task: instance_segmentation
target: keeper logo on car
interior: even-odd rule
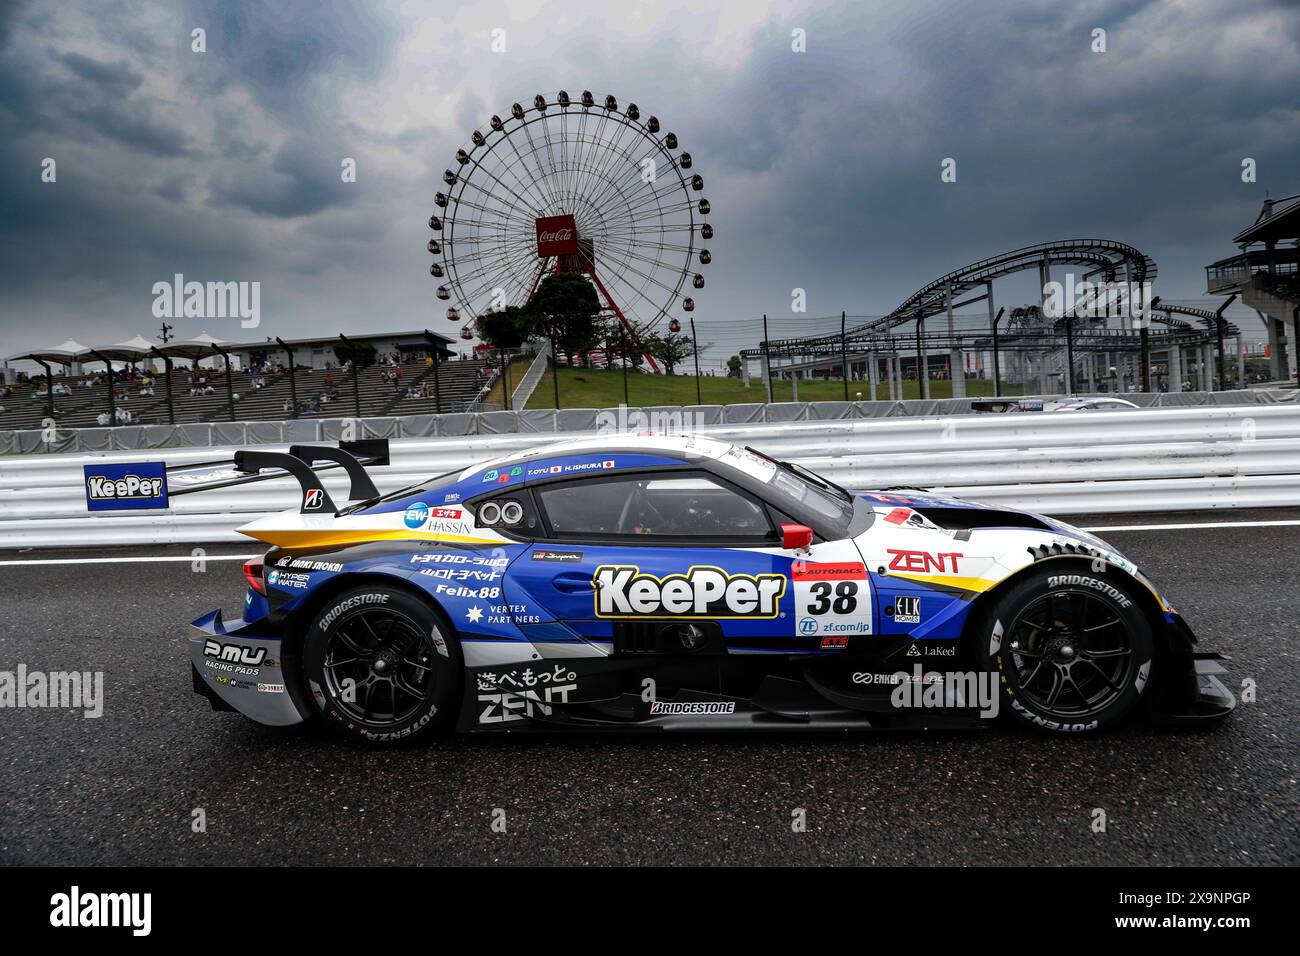
[[[684,574],[671,574],[662,578],[642,573],[635,566],[607,565],[598,567],[593,576],[595,615],[600,618],[657,617],[718,619],[723,618],[775,618],[786,587],[786,576],[779,574],[729,574],[715,566],[693,566]]]

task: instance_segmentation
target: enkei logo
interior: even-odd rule
[[[601,618],[644,617],[733,618],[776,618],[779,602],[786,589],[786,577],[780,574],[730,575],[714,566],[694,566],[684,574],[671,574],[663,578],[641,573],[635,566],[600,566],[593,576],[595,615]]]
[[[961,553],[943,553],[933,554],[923,551],[887,549],[889,554],[893,555],[888,569],[916,573],[958,573],[958,559],[965,556]]]
[[[160,496],[164,479],[160,477],[143,478],[130,474],[118,479],[114,479],[98,476],[87,479],[87,487],[90,498],[96,500],[156,498]]]

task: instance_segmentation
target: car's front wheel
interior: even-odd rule
[[[1126,577],[1067,566],[1061,569],[1042,568],[1020,580],[996,600],[985,619],[981,650],[986,656],[987,665],[998,673],[1004,711],[1018,721],[1054,733],[1081,733],[1112,726],[1134,713],[1151,677],[1154,644],[1150,625]]]
[[[371,743],[392,743],[425,737],[454,723],[462,670],[458,643],[444,617],[433,606],[401,589],[384,586],[363,586],[343,592],[326,602],[312,621],[302,646],[302,669],[313,700],[329,724],[351,737]]]

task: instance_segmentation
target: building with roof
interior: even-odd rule
[[[1270,349],[1271,373],[1275,380],[1288,380],[1299,363],[1288,362],[1288,347],[1294,354],[1296,342],[1300,342],[1300,194],[1278,199],[1266,199],[1256,221],[1232,238],[1241,250],[1238,254],[1206,266],[1206,293],[1240,298],[1243,304],[1255,310],[1266,327]],[[1287,333],[1288,321],[1291,327],[1290,344]]]

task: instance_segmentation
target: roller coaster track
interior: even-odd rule
[[[1127,243],[1103,239],[1067,239],[1031,245],[977,261],[939,277],[916,291],[889,314],[845,330],[844,336],[834,333],[798,338],[774,339],[767,343],[769,355],[799,355],[832,354],[843,348],[859,349],[901,325],[946,313],[949,305],[978,290],[986,289],[993,281],[1024,270],[1056,266],[1082,266],[1087,270],[1081,278],[1091,282],[1141,283],[1153,281],[1158,269],[1153,259]],[[1185,315],[1201,319],[1209,331],[1214,332],[1217,316],[1212,311],[1162,304],[1152,310],[1152,320],[1166,326],[1171,334],[1194,332],[1194,326],[1174,315]],[[763,349],[746,349],[741,355],[760,355]],[[1236,332],[1235,326],[1224,324],[1228,335]]]

